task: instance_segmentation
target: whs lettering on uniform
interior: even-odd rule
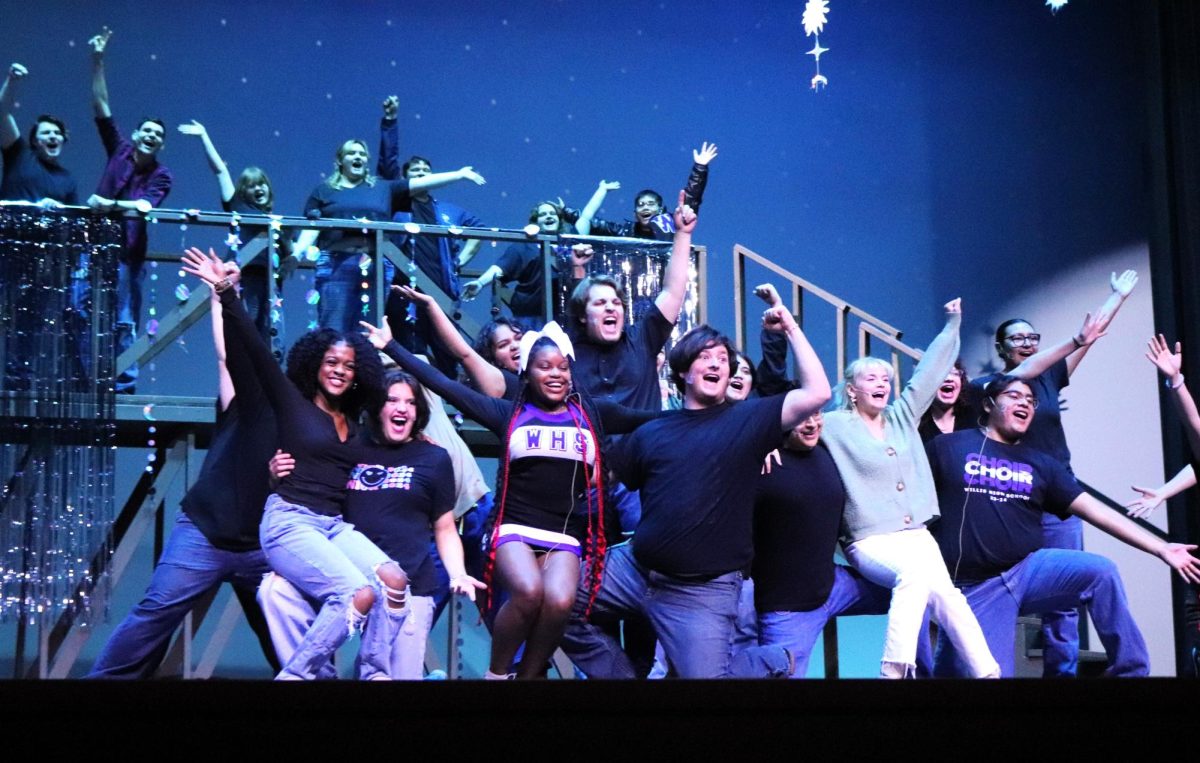
[[[576,460],[582,455],[591,464],[594,460],[595,449],[589,433],[572,427],[543,425],[528,425],[517,428],[511,449],[513,457],[523,457],[535,456],[561,458]]]

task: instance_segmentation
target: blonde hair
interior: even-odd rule
[[[327,180],[328,184],[333,188],[338,189],[342,188],[341,182],[343,179],[341,172],[341,162],[350,146],[355,144],[360,145],[366,154],[369,162],[369,149],[366,141],[359,139],[349,139],[339,146],[335,155],[334,171]],[[371,174],[368,162],[368,168],[363,181],[369,186],[373,187],[376,181],[375,176]]]
[[[835,408],[843,410],[854,410],[853,402],[847,391],[849,386],[859,374],[865,373],[869,369],[879,367],[885,368],[889,375],[893,373],[892,365],[887,361],[878,357],[867,356],[853,361],[845,368],[842,382],[835,388]]]

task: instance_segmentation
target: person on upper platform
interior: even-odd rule
[[[42,203],[48,201],[71,205],[78,204],[76,182],[71,173],[58,162],[67,139],[67,130],[64,122],[56,116],[45,114],[39,115],[30,130],[27,140],[22,138],[15,118],[12,113],[12,103],[17,83],[29,75],[27,68],[14,61],[0,87],[0,146],[4,159],[3,177],[0,181],[0,200]]]

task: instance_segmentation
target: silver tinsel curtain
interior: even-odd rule
[[[115,423],[113,385],[116,263],[122,240],[121,222],[76,211],[49,211],[37,207],[0,204],[0,341],[3,347],[4,372],[0,403],[0,613],[0,619],[21,618],[29,625],[47,626],[68,609],[87,619],[90,594],[103,583],[114,507]]]
[[[672,242],[621,238],[564,236],[558,254],[559,258],[568,259],[571,243],[586,242],[592,245],[595,253],[587,267],[588,274],[609,274],[621,284],[628,295],[631,304],[627,306],[630,326],[639,323],[662,289],[662,274],[672,250]],[[680,317],[672,336],[672,341],[699,323],[699,278],[695,255],[693,251],[686,294]],[[564,315],[570,294],[566,284],[556,280],[554,298],[555,315]],[[564,263],[560,268],[565,273],[569,269]]]

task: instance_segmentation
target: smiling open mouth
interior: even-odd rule
[[[730,381],[729,386],[734,389],[741,391],[744,387],[744,382],[740,379],[734,379]]]

